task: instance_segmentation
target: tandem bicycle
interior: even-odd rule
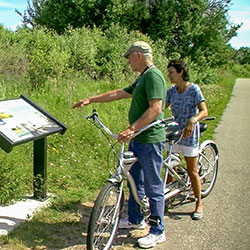
[[[124,203],[124,181],[127,180],[130,185],[132,193],[136,201],[141,206],[141,211],[145,214],[145,218],[148,218],[150,214],[149,209],[149,203],[146,197],[142,199],[139,197],[134,180],[129,171],[133,164],[138,160],[132,151],[125,151],[125,144],[121,142],[120,150],[117,158],[117,162],[114,173],[108,179],[105,184],[101,189],[95,201],[91,214],[88,226],[87,235],[87,250],[105,250],[110,249],[117,233],[119,220]],[[164,191],[165,201],[169,200],[178,194],[185,191],[188,197],[192,192],[191,184],[185,168],[179,156],[171,152],[171,145],[178,142],[182,135],[182,131],[178,130],[178,124],[174,121],[172,116],[167,118],[158,120],[153,122],[135,133],[134,136],[155,125],[164,126],[166,133],[166,139],[170,146],[169,153],[163,163],[163,172],[162,177],[164,184]],[[200,145],[198,161],[199,167],[199,172],[202,188],[202,198],[206,197],[211,192],[216,180],[218,169],[218,149],[214,141],[207,140]],[[118,135],[111,132],[109,128],[104,125],[99,118],[96,110],[93,110],[92,115],[84,117],[90,121],[99,129],[104,133],[112,149],[117,142]],[[201,133],[204,133],[206,129],[206,124],[201,122]],[[174,178],[173,182],[167,184],[168,174]],[[110,138],[117,140],[112,145],[110,142]],[[206,118],[209,120],[214,118]]]

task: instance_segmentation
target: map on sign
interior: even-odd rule
[[[61,130],[61,126],[41,112],[23,99],[22,98],[16,99],[0,101],[0,133],[7,137],[10,142],[14,143],[25,140],[32,140],[36,137],[38,137],[53,133]]]

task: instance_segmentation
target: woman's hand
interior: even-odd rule
[[[197,122],[194,118],[191,118],[188,122],[184,130],[183,137],[186,138],[191,136],[193,132],[194,128],[194,127]]]

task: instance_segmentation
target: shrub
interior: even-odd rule
[[[122,55],[134,41],[143,40],[147,42],[152,46],[155,65],[166,75],[166,64],[170,56],[165,53],[165,42],[160,40],[154,43],[153,40],[137,31],[132,31],[128,32],[126,28],[122,28],[117,25],[113,24],[104,32],[97,28],[91,30],[87,28],[81,28],[75,29],[69,28],[64,35],[60,35],[42,28],[32,30],[23,28],[19,28],[16,32],[11,32],[1,28],[0,51],[1,59],[0,73],[6,76],[25,76],[31,88],[44,87],[46,82],[51,79],[55,79],[54,83],[64,76],[76,72],[82,74],[86,77],[96,80],[111,80],[117,82],[130,82],[134,80],[136,74],[132,74],[127,62]],[[192,74],[194,81],[207,83],[214,82],[216,75],[216,71],[207,64],[207,60],[204,58],[198,62],[192,62]]]
[[[17,43],[16,38],[16,33],[14,33],[0,26],[0,75],[4,75],[7,79],[20,78],[20,76],[22,76],[27,74],[28,62],[23,49],[20,43]]]
[[[84,73],[86,75],[96,80],[98,72],[98,67],[96,63],[96,58],[98,49],[97,46],[97,41],[102,40],[103,35],[101,31],[97,29],[90,30],[86,28],[73,29],[69,28],[62,38],[65,40],[65,50],[67,50],[69,54],[68,63],[69,68],[73,71],[79,71]]]
[[[109,79],[117,82],[128,81],[133,81],[134,77],[135,77],[127,65],[127,61],[122,56],[124,53],[133,42],[139,40],[143,40],[151,44],[154,50],[154,56],[157,66],[162,66],[161,64],[165,64],[163,56],[164,48],[159,49],[158,45],[153,43],[153,41],[147,36],[135,31],[129,32],[124,28],[122,28],[114,24],[104,32],[97,28],[91,30],[87,28],[71,29],[71,28],[63,35],[67,45],[65,49],[70,53],[68,65],[72,71],[77,71],[82,73],[86,76],[96,80],[102,80]]]
[[[54,78],[58,79],[63,73],[67,66],[68,56],[64,49],[64,40],[58,35],[52,32],[50,32],[44,29],[36,29],[32,30],[26,29],[18,29],[17,33],[19,37],[19,42],[21,39],[24,52],[29,63],[27,70],[28,74],[29,81],[33,89],[39,86],[42,87],[46,81],[50,78]]]
[[[239,77],[244,78],[249,78],[250,76],[250,64],[241,65],[237,64],[232,64],[231,66],[231,70],[233,73],[234,74]]]

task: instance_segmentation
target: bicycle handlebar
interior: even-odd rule
[[[133,136],[134,137],[138,135],[144,131],[150,128],[155,125],[161,124],[163,127],[167,126],[167,122],[173,121],[174,119],[174,117],[172,116],[167,118],[161,119],[160,119],[149,124],[143,128],[135,132]],[[92,120],[91,119],[96,122],[110,135],[115,139],[118,139],[118,134],[113,134],[108,127],[107,127],[99,120],[98,115],[96,110],[95,109],[92,111],[92,115],[88,116],[86,116],[84,117],[88,120]]]
[[[95,109],[92,111],[92,115],[90,116],[86,116],[84,117],[88,120],[92,120],[91,119],[96,122],[109,134],[115,139],[118,139],[118,134],[113,134],[110,130],[109,128],[108,128],[99,120],[98,115],[96,110]]]
[[[135,136],[152,127],[152,126],[161,124],[164,128],[165,127],[167,126],[167,122],[173,121],[174,119],[174,117],[172,116],[170,117],[157,120],[156,121],[149,124],[143,128],[135,132],[134,135]]]

